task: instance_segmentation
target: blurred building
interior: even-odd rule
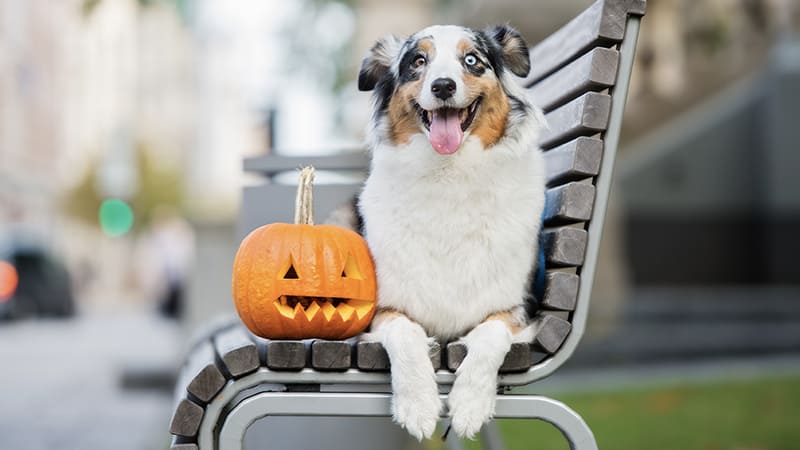
[[[131,244],[128,240],[104,238],[98,227],[73,220],[64,213],[63,203],[68,193],[93,167],[101,174],[96,188],[98,197],[134,195],[137,187],[134,149],[141,143],[158,152],[159,164],[180,166],[193,139],[194,85],[192,75],[192,42],[190,34],[173,6],[165,2],[140,2],[133,0],[70,0],[61,2],[0,0],[0,183],[0,227],[13,223],[16,229],[32,230],[51,250],[66,259],[72,268],[90,267],[106,296],[111,291],[123,296],[129,284],[125,257]]]

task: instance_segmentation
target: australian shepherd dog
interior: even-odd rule
[[[443,343],[460,339],[469,351],[458,369],[447,402],[451,425],[459,436],[471,438],[494,413],[498,370],[513,342],[532,340],[525,309],[537,247],[545,191],[543,157],[536,144],[542,115],[527,99],[526,93],[514,76],[525,77],[530,70],[529,49],[519,33],[506,25],[480,31],[457,26],[433,26],[420,31],[403,41],[391,36],[378,41],[364,58],[357,83],[361,91],[374,91],[375,112],[367,135],[372,157],[370,173],[358,202],[366,238],[376,263],[378,282],[378,309],[368,337],[382,343],[390,358],[393,395],[392,412],[394,420],[418,439],[431,437],[443,407],[429,354],[429,344],[434,339]]]

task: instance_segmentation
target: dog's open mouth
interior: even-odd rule
[[[418,113],[423,124],[429,132],[429,139],[434,149],[441,154],[451,154],[456,152],[461,145],[463,138],[463,134],[469,127],[472,123],[474,119],[482,98],[480,96],[467,107],[462,109],[452,108],[440,108],[430,111],[426,110],[415,104]]]

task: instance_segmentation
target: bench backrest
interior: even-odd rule
[[[550,374],[571,356],[584,331],[602,229],[637,38],[639,21],[645,10],[645,0],[598,0],[585,11],[530,50],[532,65],[531,73],[522,81],[545,114],[549,126],[541,133],[540,144],[545,153],[548,190],[545,217],[546,288],[541,304],[543,311],[543,331],[533,351],[544,355],[522,355],[534,364],[527,372],[501,375],[501,384],[525,384]],[[263,223],[291,220],[295,186],[274,183],[273,176],[311,163],[319,170],[365,170],[369,159],[363,152],[329,157],[287,157],[268,155],[247,159],[244,164],[245,170],[262,174],[271,179],[270,183],[245,188],[240,227],[242,236]],[[318,218],[359,192],[360,183],[318,186],[315,193]]]

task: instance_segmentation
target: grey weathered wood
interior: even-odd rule
[[[266,364],[268,368],[275,370],[302,370],[306,365],[306,349],[305,344],[301,341],[286,340],[284,341],[269,341],[266,346]]]
[[[543,130],[539,143],[542,148],[552,148],[562,143],[581,135],[587,135],[596,133],[606,129],[610,115],[611,97],[606,94],[591,92],[587,93],[550,112],[546,116],[548,127]]]
[[[545,231],[544,236],[545,257],[548,266],[578,266],[582,265],[584,260],[586,247],[587,235],[586,231],[582,229],[566,227],[562,227],[554,230]]]
[[[531,367],[534,362],[530,344],[526,343],[513,343],[509,351],[506,355],[499,371],[504,373],[524,371]],[[466,357],[467,353],[467,347],[463,342],[455,341],[448,344],[446,350],[447,368],[452,371],[456,371]]]
[[[429,356],[431,360],[434,370],[439,370],[442,366],[442,352],[441,345],[437,342],[434,341],[429,348]]]
[[[352,349],[351,342],[345,341],[315,340],[311,347],[311,364],[314,369],[321,370],[346,370],[350,368],[351,364],[351,351]]]
[[[304,166],[310,165],[314,166],[316,170],[362,170],[369,166],[369,157],[367,153],[362,150],[327,156],[306,156],[298,157],[275,155],[263,155],[244,159],[244,171],[257,172],[267,175],[271,175],[282,172],[296,170]]]
[[[545,111],[549,111],[588,91],[598,91],[614,85],[619,59],[619,52],[614,49],[599,47],[590,51],[533,86],[530,90],[534,103]]]
[[[385,371],[389,370],[390,364],[388,355],[382,345],[378,342],[361,341],[356,344],[356,365],[360,370],[371,371]]]
[[[266,366],[267,346],[270,340],[262,338],[247,330],[248,337],[253,341],[256,346],[259,358],[260,366]]]
[[[586,221],[590,219],[594,202],[595,190],[594,186],[587,183],[572,182],[565,185],[551,188],[546,191],[546,206],[543,214],[545,225],[549,226],[553,225]]]
[[[216,365],[214,348],[210,342],[205,342],[191,351],[188,362],[183,369],[184,373],[188,375],[189,379],[186,390],[202,402],[207,403],[221,390],[226,381],[219,367]]]
[[[569,311],[574,310],[576,303],[579,284],[579,276],[575,274],[555,271],[546,272],[545,291],[540,305],[543,309]]]
[[[571,330],[571,325],[568,321],[556,316],[547,314],[544,314],[537,317],[534,322],[535,322],[536,333],[534,341],[534,346],[549,354],[555,353],[564,341]]]
[[[379,342],[362,341],[356,344],[356,367],[361,370],[370,371],[386,371],[390,370],[390,361],[388,355],[385,350]],[[434,370],[439,370],[442,366],[442,351],[439,342],[433,342],[429,348],[429,354]]]
[[[529,369],[534,363],[533,353],[530,344],[526,343],[513,343],[503,362],[499,371],[502,373],[515,372],[520,372]]]
[[[446,351],[446,360],[447,368],[451,371],[456,371],[466,357],[467,353],[467,346],[463,342],[455,341],[447,344]]]
[[[258,351],[256,345],[245,331],[240,325],[223,331],[214,336],[213,340],[216,351],[227,370],[234,379],[257,370],[260,364]]]
[[[189,437],[185,436],[173,435],[171,441],[170,450],[198,450],[197,437]]]
[[[540,43],[530,49],[530,57],[533,62],[531,71],[524,80],[525,85],[529,85],[538,81],[567,64],[591,48],[600,45],[606,46],[621,41],[624,35],[627,14],[643,15],[645,11],[645,0],[617,0],[613,1],[599,0],[560,29],[546,38]]]
[[[200,425],[203,416],[204,410],[201,406],[188,399],[184,398],[178,403],[172,418],[170,426],[170,433],[176,435],[190,437],[196,435]]]
[[[566,182],[594,176],[599,173],[603,149],[603,140],[593,137],[581,136],[573,140],[544,153],[547,184],[551,186]]]

